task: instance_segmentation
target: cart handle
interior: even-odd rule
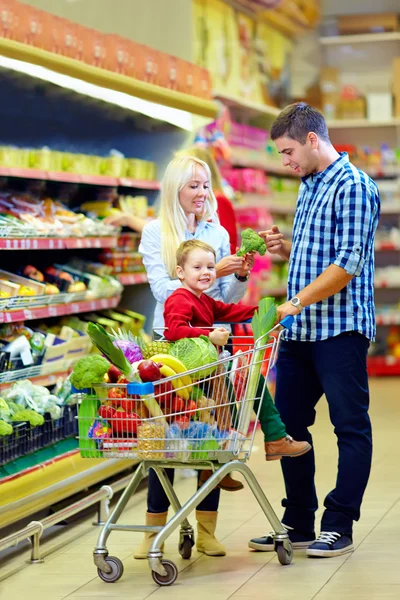
[[[289,315],[283,319],[279,324],[281,326],[285,328],[290,329],[293,324],[294,320],[294,316],[290,315]]]

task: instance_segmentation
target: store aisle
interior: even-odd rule
[[[24,565],[25,556],[18,559],[20,571],[0,583],[0,599],[11,600],[28,595],[30,600],[82,600],[90,598],[106,598],[110,600],[141,600],[152,596],[156,599],[224,600],[231,598],[242,600],[259,597],[274,600],[345,600],[400,599],[400,572],[399,568],[400,538],[400,465],[398,449],[398,430],[400,419],[400,383],[398,379],[371,381],[374,434],[374,461],[372,474],[363,507],[362,519],[355,529],[356,550],[353,554],[330,559],[307,559],[303,551],[296,551],[292,565],[282,568],[273,553],[252,553],[246,548],[249,537],[266,533],[270,529],[249,490],[233,494],[222,493],[218,536],[227,547],[228,555],[223,558],[208,558],[194,552],[192,561],[182,561],[176,550],[176,538],[168,540],[166,555],[176,562],[181,572],[176,583],[170,588],[158,588],[153,582],[146,561],[133,561],[132,552],[140,538],[140,534],[112,533],[109,539],[109,552],[124,561],[125,572],[121,580],[114,584],[105,584],[97,576],[92,560],[92,551],[98,532],[88,521],[74,530],[76,538],[48,556],[42,565]],[[332,488],[337,458],[335,440],[328,423],[326,403],[321,402],[314,434],[317,454],[317,482],[320,499]],[[261,439],[259,433],[250,463],[279,515],[283,486],[279,464],[264,462]],[[124,522],[142,523],[145,507],[145,490],[134,497],[125,516]],[[176,489],[182,499],[193,493],[195,481],[191,478],[179,480]]]

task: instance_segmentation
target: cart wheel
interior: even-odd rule
[[[109,583],[113,583],[119,580],[123,574],[124,570],[123,564],[119,558],[111,556],[105,557],[105,561],[112,569],[110,573],[106,573],[98,567],[98,575],[104,582]]]
[[[277,542],[276,545],[276,549],[275,547],[278,557],[278,559],[281,565],[287,565],[291,564],[293,556],[293,549],[291,543],[290,546],[290,550],[288,551],[284,546],[282,542]]]
[[[153,579],[158,585],[163,586],[169,586],[173,584],[176,580],[178,575],[178,570],[176,566],[172,561],[168,560],[161,560],[161,563],[167,573],[164,577],[155,571],[152,571],[152,575]]]
[[[190,536],[184,536],[183,540],[179,547],[179,552],[182,558],[186,560],[190,559],[192,554],[192,548],[194,545],[194,541],[192,537]]]

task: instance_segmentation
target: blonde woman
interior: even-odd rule
[[[231,202],[224,192],[224,188],[221,175],[218,166],[209,149],[202,146],[197,145],[185,150],[178,152],[176,156],[191,156],[201,160],[207,164],[210,170],[214,193],[217,201],[217,210],[220,224],[226,229],[229,235],[231,253],[234,254],[239,246],[238,240],[237,223],[235,212]]]
[[[245,293],[247,280],[254,261],[253,256],[242,258],[230,254],[229,236],[227,232],[219,223],[217,213],[217,203],[212,188],[210,169],[206,163],[194,157],[177,157],[168,164],[162,183],[159,218],[147,224],[143,230],[139,250],[142,255],[152,292],[157,301],[154,317],[153,327],[156,331],[164,326],[163,309],[166,299],[182,285],[176,274],[176,251],[183,240],[197,239],[207,243],[215,249],[217,260],[217,280],[207,293],[215,299],[227,302],[235,302],[241,299]],[[225,548],[215,537],[220,491],[217,487],[198,505],[196,513],[198,535],[196,539],[197,550],[211,556],[222,556],[226,554]],[[146,517],[146,524],[152,526],[162,526],[166,524],[169,501],[154,471],[150,470],[148,488],[148,511]],[[155,534],[145,534],[144,540],[134,556],[138,559],[146,559]],[[241,484],[232,479],[231,490],[240,489]],[[167,469],[168,478],[173,481],[174,470]]]
[[[155,330],[164,326],[163,317],[163,305],[168,296],[182,284],[176,275],[176,251],[182,241],[190,239],[198,239],[207,243],[215,249],[217,257],[217,281],[208,292],[211,297],[226,302],[236,302],[242,299],[246,291],[250,271],[254,263],[254,256],[239,257],[231,255],[228,232],[219,224],[217,213],[217,203],[212,187],[210,169],[206,163],[194,157],[177,157],[171,161],[167,167],[162,184],[159,214],[159,218],[147,224],[143,229],[139,251],[142,255],[152,292],[157,302],[153,324]]]

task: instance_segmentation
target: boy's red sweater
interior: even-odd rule
[[[227,304],[216,300],[203,293],[199,298],[190,291],[184,288],[179,288],[167,299],[164,306],[165,338],[170,341],[175,341],[183,338],[198,337],[202,335],[208,335],[214,323],[227,322],[240,322],[245,321],[251,318],[258,306],[243,306],[235,304]]]

